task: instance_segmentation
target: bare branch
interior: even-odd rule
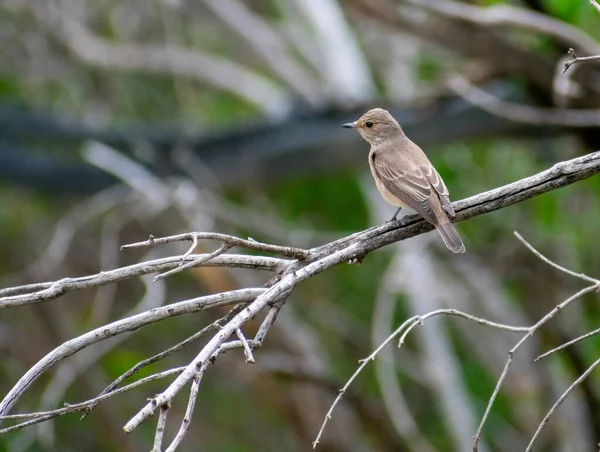
[[[571,66],[578,63],[585,62],[600,60],[600,55],[589,56],[583,57],[578,57],[575,52],[573,48],[568,49],[568,53],[573,59],[563,62],[563,68],[562,73],[564,74]]]
[[[6,414],[21,396],[41,374],[65,358],[94,343],[169,317],[235,303],[235,307],[216,333],[181,373],[165,390],[149,401],[123,428],[129,433],[162,406],[168,406],[176,395],[196,376],[199,370],[213,362],[221,352],[247,346],[252,350],[259,347],[287,297],[297,284],[338,264],[363,257],[370,252],[384,246],[431,230],[433,226],[414,214],[399,221],[377,226],[307,251],[294,248],[263,244],[222,234],[192,233],[141,242],[132,246],[141,247],[182,240],[207,239],[217,240],[224,243],[263,251],[305,257],[295,260],[257,261],[282,273],[268,283],[269,289],[247,289],[193,299],[151,310],[110,324],[68,341],[47,355],[21,378],[0,404],[0,413]],[[527,178],[454,203],[456,214],[455,221],[460,221],[505,207],[586,178],[600,172],[600,151],[557,164],[552,168]],[[476,318],[455,310],[442,310],[411,319],[403,328],[411,329],[425,319],[438,314],[457,315],[492,327],[523,332],[523,328],[497,324]],[[229,340],[249,321],[267,308],[268,312],[254,340]],[[533,331],[579,296],[595,289],[595,284],[561,304],[540,322],[529,329],[523,341],[530,337]],[[222,254],[207,262],[223,261],[227,256]],[[169,261],[173,267],[182,261],[180,256]],[[96,285],[103,275],[95,276]],[[187,261],[198,258],[190,254]],[[113,274],[113,281],[122,280]],[[22,296],[22,289],[18,289],[18,296]],[[239,256],[233,262],[240,263]],[[85,278],[77,282],[84,284]]]
[[[101,395],[87,401],[75,404],[68,404],[66,407],[50,411],[0,416],[0,421],[15,419],[31,419],[31,420],[9,427],[0,430],[0,435],[21,429],[35,424],[40,423],[52,418],[75,412],[87,412],[89,408],[108,398],[121,394],[149,382],[154,381],[174,375],[182,372],[185,367],[179,367],[154,374],[122,387],[112,392]]]
[[[546,263],[551,266],[562,272],[574,277],[584,280],[584,281],[594,283],[600,285],[600,280],[590,277],[582,273],[577,273],[563,267],[559,265],[552,261],[542,254],[536,249],[527,241],[516,231],[514,233],[515,237],[525,245],[535,256],[539,258]]]
[[[556,352],[563,350],[569,346],[584,340],[595,335],[600,334],[600,328],[578,337],[560,346],[550,350],[537,357],[534,361],[537,362]]]
[[[507,375],[515,354],[527,340],[531,338],[540,327],[546,323],[570,304],[584,295],[595,290],[598,285],[592,285],[581,290],[558,305],[534,325],[529,330],[525,336],[508,352],[509,356],[501,375],[498,380],[487,406],[477,431],[473,439],[473,451],[478,452],[478,445],[484,425],[488,417],[494,402]]]
[[[162,441],[166,424],[167,417],[169,408],[168,406],[160,407],[159,415],[153,445],[151,452],[162,452]]]
[[[558,408],[564,401],[580,383],[586,379],[592,371],[596,369],[600,363],[600,359],[598,359],[576,380],[572,383],[551,408],[546,415],[540,424],[534,435],[526,448],[525,452],[530,452],[532,449],[535,442],[548,422],[550,418]]]
[[[327,423],[332,416],[333,411],[357,376],[359,375],[369,362],[374,360],[381,350],[399,335],[403,332],[398,347],[402,346],[408,333],[417,325],[422,325],[425,320],[440,315],[446,315],[460,317],[477,323],[486,326],[510,332],[525,332],[529,331],[529,327],[518,327],[497,323],[470,315],[454,309],[441,309],[426,314],[422,316],[415,316],[407,320],[381,343],[369,356],[359,361],[360,365],[341,390],[331,406],[326,416],[319,432],[313,444],[313,450],[318,445]]]
[[[307,258],[312,254],[308,251],[297,248],[285,246],[280,246],[263,243],[258,242],[252,239],[245,240],[234,236],[217,233],[194,232],[159,238],[156,238],[152,236],[146,241],[125,245],[120,248],[124,250],[143,247],[150,247],[162,244],[180,241],[209,240],[215,240],[220,241],[231,246],[238,246],[254,250],[267,252],[280,255],[287,257],[301,259]]]
[[[144,262],[87,276],[75,278],[65,278],[54,282],[38,283],[0,290],[0,309],[48,301],[59,297],[70,291],[87,289],[117,282],[134,277],[175,268],[182,262],[182,256],[173,256]],[[280,272],[290,261],[273,257],[237,255],[222,255],[203,262],[206,254],[188,256],[185,262],[195,262],[197,266],[235,267]]]
[[[194,378],[191,386],[188,404],[181,426],[172,442],[166,450],[165,452],[174,452],[181,442],[189,429],[191,420],[192,417],[199,388],[200,382],[209,364],[205,364],[198,372]]]
[[[599,286],[599,281],[570,271],[550,261],[524,240],[520,235],[516,234],[527,247],[545,262],[571,275],[595,283],[581,290],[558,305],[531,327],[516,327],[508,325],[499,324],[475,317],[453,309],[436,310],[422,316],[416,316],[407,320],[395,331],[368,357],[360,362],[360,366],[343,387],[331,407],[313,444],[313,449],[317,446],[327,423],[331,417],[333,410],[342,398],[352,382],[364,368],[369,361],[373,360],[376,356],[391,340],[400,335],[399,347],[403,345],[407,336],[417,325],[421,325],[428,318],[440,315],[450,315],[462,317],[486,326],[513,332],[522,332],[526,333],[509,352],[509,357],[498,380],[476,433],[473,439],[473,450],[477,452],[479,441],[483,427],[491,410],[493,404],[507,375],[515,354],[525,342],[532,338],[537,330],[573,302],[586,294],[596,290]]]
[[[224,253],[232,247],[228,244],[223,244],[220,248],[209,254],[200,258],[195,261],[188,262],[187,264],[183,265],[182,264],[185,257],[182,259],[182,263],[178,267],[158,275],[153,278],[153,283],[159,280],[188,269],[194,267],[198,266],[209,261],[214,258]],[[197,244],[197,239],[195,239],[195,243],[194,248]]]
[[[28,388],[45,372],[61,361],[88,346],[114,336],[139,329],[141,327],[175,316],[202,311],[208,308],[252,301],[261,294],[266,293],[265,289],[243,289],[235,291],[190,299],[158,308],[119,320],[95,329],[68,341],[56,348],[35,364],[19,381],[4,398],[0,405],[0,414],[5,414]],[[163,405],[166,401],[158,405]]]
[[[515,103],[502,100],[476,87],[463,77],[456,75],[448,80],[448,86],[467,101],[496,116],[517,122],[540,125],[541,124],[574,127],[591,127],[600,125],[600,109],[566,109],[534,107]]]
[[[600,13],[600,4],[595,0],[590,0],[590,4]]]
[[[573,46],[578,45],[584,48],[590,53],[600,53],[600,45],[590,36],[578,28],[565,22],[535,11],[507,5],[477,6],[450,0],[404,0],[404,1],[452,19],[462,20],[478,26],[493,27],[500,27],[511,26],[529,31],[543,33],[553,37],[562,43]]]
[[[238,329],[235,331],[236,335],[243,345],[244,352],[246,359],[246,363],[255,363],[255,358],[254,360],[252,349],[249,344],[248,341],[241,330],[242,329]]]
[[[102,391],[99,396],[112,392],[126,379],[130,377],[149,365],[155,363],[195,342],[205,335],[219,328],[220,324],[226,318],[223,318],[214,322],[188,338],[164,351],[139,362],[134,366],[115,380]],[[97,406],[97,403],[89,406],[91,407],[82,415],[82,420]]]

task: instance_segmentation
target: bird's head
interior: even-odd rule
[[[358,131],[364,139],[372,145],[377,144],[382,141],[388,140],[403,134],[401,127],[388,111],[380,108],[376,108],[370,110],[365,113],[355,122],[344,124],[341,127],[354,129]]]

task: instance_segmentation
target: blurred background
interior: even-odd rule
[[[583,57],[600,48],[600,17],[587,0],[459,1],[441,0],[0,0],[0,287],[86,275],[156,257],[184,253],[186,244],[135,252],[118,252],[121,244],[188,231],[216,231],[307,249],[385,221],[395,210],[379,198],[367,166],[368,145],[356,133],[338,128],[373,107],[388,107],[411,138],[424,148],[456,200],[520,179],[565,160],[600,149],[600,129],[564,122],[526,124],[490,114],[468,103],[448,88],[447,78],[458,74],[502,100],[539,107],[600,108],[600,65],[580,64],[559,75],[569,46]],[[342,265],[301,284],[287,303],[252,365],[245,364],[241,350],[223,355],[203,379],[192,425],[180,451],[308,451],[331,402],[362,359],[407,317],[447,306],[503,323],[529,326],[582,285],[541,262],[512,237],[515,229],[550,258],[575,271],[599,277],[600,178],[596,177],[458,225],[469,252],[460,256],[449,253],[435,232],[372,252],[360,266]],[[332,416],[319,451],[467,451],[510,349],[521,337],[454,319],[436,317],[412,333],[402,351],[391,345],[362,373]],[[132,313],[195,296],[262,284],[271,276],[254,271],[202,267],[153,284],[143,277],[94,290],[72,292],[52,302],[2,311],[0,318],[0,393],[5,394],[25,371],[54,347],[83,332]],[[597,327],[600,316],[596,295],[589,295],[553,320],[518,355],[486,425],[482,445],[488,451],[523,450],[548,409],[573,380],[598,358],[599,340],[592,338],[536,364],[531,361],[540,353]],[[91,398],[135,363],[190,336],[226,311],[177,317],[81,351],[38,381],[13,412],[50,409]],[[83,423],[76,414],[0,437],[1,451],[142,451],[151,449],[155,423],[149,421],[125,437],[121,426],[168,382],[160,381],[102,403]],[[590,451],[600,440],[600,378],[593,374],[569,398],[548,424],[537,449],[546,451]],[[198,343],[143,371],[141,376],[188,363],[202,346]],[[173,435],[184,412],[188,391],[182,391],[171,411],[166,437]],[[506,6],[518,7],[503,16],[489,13]],[[553,19],[543,33],[533,22]],[[208,242],[199,251],[213,250]]]

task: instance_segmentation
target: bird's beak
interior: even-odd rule
[[[344,128],[354,129],[356,128],[356,124],[357,123],[354,122],[350,123],[342,124],[341,127]]]

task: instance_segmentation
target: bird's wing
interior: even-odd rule
[[[422,216],[428,221],[434,224],[438,224],[439,220],[433,209],[432,200],[432,196],[436,194],[430,180],[426,176],[421,166],[408,165],[401,159],[387,153],[373,152],[371,156],[373,167],[380,180],[387,190],[409,207],[414,210]]]
[[[444,209],[450,216],[454,217],[455,213],[450,200],[448,190],[439,174],[434,167],[430,164],[426,165],[423,165],[420,167],[423,175],[435,190],[438,194]]]

